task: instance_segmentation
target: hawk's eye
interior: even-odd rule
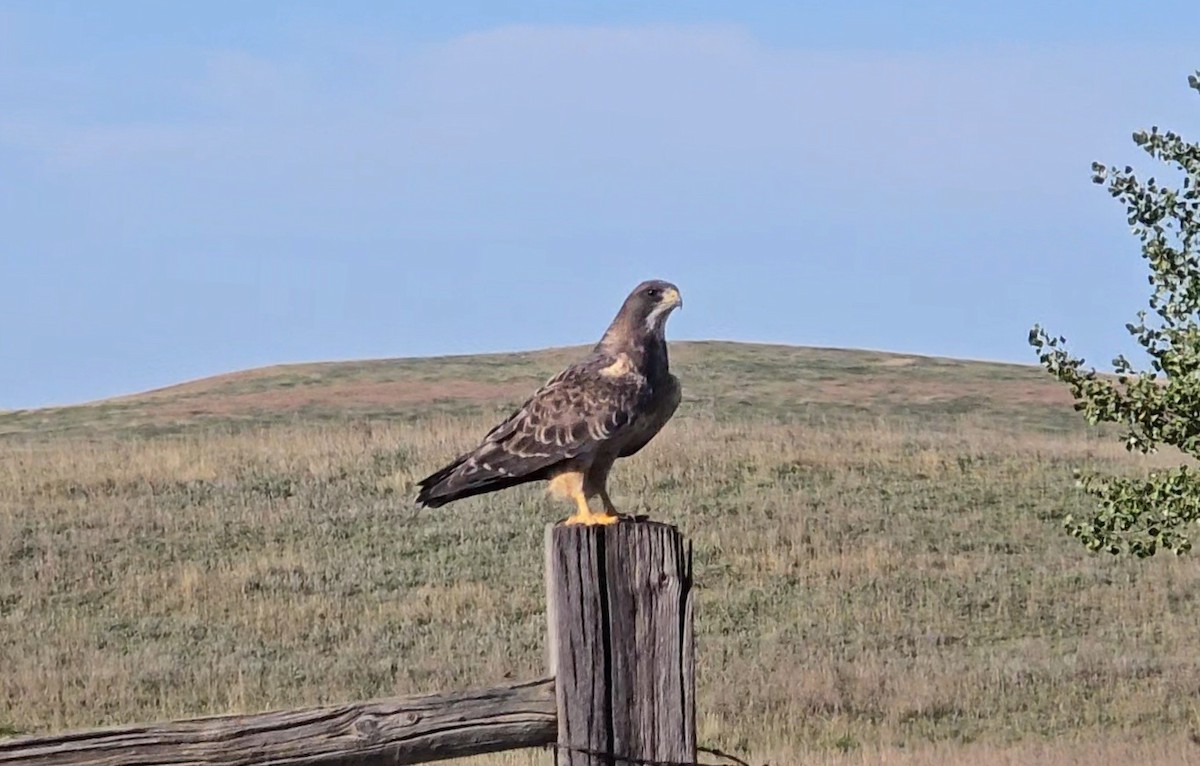
[[[661,290],[657,288],[649,288],[646,292],[648,296],[653,297],[657,297],[661,294]]]

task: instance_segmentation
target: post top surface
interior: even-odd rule
[[[605,525],[564,524],[561,520],[547,524],[547,529],[560,530],[568,532],[580,532],[614,530],[668,530],[677,534],[682,534],[681,530],[675,525],[665,522],[653,520],[644,516],[628,519],[622,519],[617,524]]]

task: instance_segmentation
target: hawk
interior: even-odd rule
[[[603,335],[586,357],[553,376],[515,411],[486,434],[479,445],[420,481],[417,503],[434,508],[456,500],[535,481],[548,481],[551,493],[574,503],[576,512],[564,521],[568,524],[611,524],[626,516],[615,510],[605,483],[616,459],[636,455],[660,430],[676,411],[682,394],[679,380],[670,372],[664,326],[672,310],[683,305],[678,287],[666,281],[651,280],[639,284],[628,296]],[[589,503],[598,497],[603,511],[595,512]]]

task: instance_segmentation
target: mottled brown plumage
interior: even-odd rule
[[[669,283],[653,279],[637,286],[626,299],[604,334],[588,356],[557,374],[536,391],[521,407],[487,433],[479,445],[419,482],[418,504],[434,508],[459,499],[534,481],[549,480],[551,490],[574,501],[577,511],[567,523],[613,523],[620,517],[607,494],[606,480],[615,460],[638,453],[661,429],[678,408],[681,392],[678,379],[670,373],[664,326],[671,310],[683,304],[678,289]],[[598,496],[604,512],[594,513],[588,500]]]

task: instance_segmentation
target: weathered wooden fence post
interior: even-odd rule
[[[692,577],[691,549],[676,528],[657,522],[625,521],[609,526],[548,526],[546,530],[546,574],[551,674],[555,676],[558,737],[555,762],[561,766],[635,766],[652,762],[694,763],[696,759]]]

